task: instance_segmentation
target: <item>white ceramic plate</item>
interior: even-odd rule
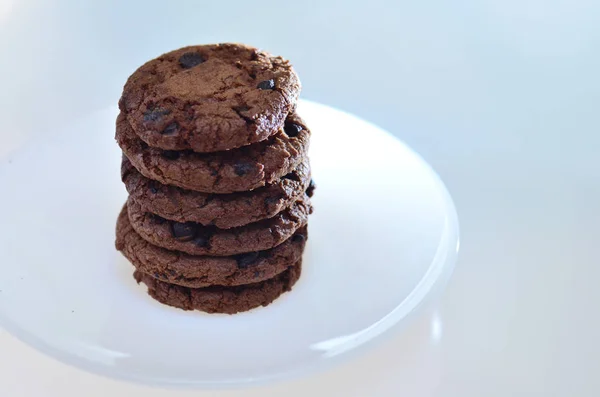
[[[0,158],[2,226],[0,230],[0,324],[23,341],[64,362],[111,377],[164,386],[205,387],[228,386],[265,381],[304,373],[333,363],[370,344],[389,331],[397,331],[429,299],[442,288],[452,271],[458,248],[458,223],[453,203],[439,178],[414,152],[387,133],[355,117],[319,104],[303,101],[298,109],[313,131],[310,157],[317,186],[302,277],[293,290],[268,307],[233,316],[186,312],[163,306],[148,297],[143,286],[137,286],[132,277],[132,268],[114,248],[114,225],[126,194],[119,177],[120,153],[113,139],[116,108],[92,114],[60,131],[45,131],[42,137],[24,144],[13,154]]]

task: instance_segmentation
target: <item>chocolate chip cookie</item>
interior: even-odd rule
[[[146,177],[163,183],[201,192],[224,194],[252,190],[273,182],[296,169],[301,162],[305,160],[309,146],[310,133],[301,118],[294,113],[288,115],[285,126],[279,133],[265,141],[229,151],[205,154],[188,151],[166,151],[149,146],[134,133],[123,113],[117,119],[116,139],[124,153],[136,169]]]
[[[121,169],[122,179],[130,196],[144,211],[153,213],[163,218],[179,222],[195,222],[206,226],[213,225],[219,228],[224,229],[241,226],[264,219],[271,218],[289,206],[306,191],[310,191],[310,169],[308,160],[302,161],[293,172],[274,182],[251,192],[243,192],[224,195],[219,195],[202,193],[162,184],[142,176],[131,164],[127,158],[123,157]]]
[[[302,227],[290,238],[276,247],[270,250],[247,253],[229,257],[195,256],[176,251],[171,251],[151,244],[138,235],[132,228],[125,205],[119,216],[116,231],[116,247],[138,270],[151,275],[162,281],[192,288],[202,288],[211,285],[233,286],[259,282],[271,278],[284,271],[291,265],[301,258],[307,238],[307,226]]]
[[[219,313],[234,314],[262,306],[267,306],[285,292],[290,291],[301,275],[302,264],[300,259],[295,265],[291,266],[274,278],[257,283],[234,287],[226,287],[214,286],[203,288],[188,288],[163,282],[154,278],[147,274],[137,271],[133,274],[138,283],[142,282],[147,285],[149,295],[161,303],[185,310],[198,310],[210,313]]]
[[[219,229],[213,226],[205,226],[192,222],[182,223],[168,220],[143,210],[140,205],[130,198],[127,203],[129,219],[134,230],[145,240],[157,246],[194,255],[228,256],[251,252],[267,250],[275,247],[291,237],[297,230],[305,225],[312,208],[309,197],[305,195],[274,217],[236,228],[226,229]]]
[[[150,146],[171,150],[191,149],[197,152],[212,152],[232,149],[264,140],[276,134],[283,125],[287,114],[294,109],[301,87],[298,77],[288,61],[255,48],[239,44],[217,44],[185,47],[162,55],[146,63],[133,73],[126,83],[119,104],[120,109],[125,113],[136,134]]]

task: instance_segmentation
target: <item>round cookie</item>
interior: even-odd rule
[[[290,291],[301,275],[302,264],[300,259],[297,263],[273,278],[262,282],[234,287],[225,287],[213,286],[205,288],[188,288],[160,281],[147,274],[137,271],[133,275],[138,283],[142,282],[148,286],[148,294],[156,300],[164,304],[185,310],[198,310],[210,313],[219,313],[234,314],[262,306],[267,306],[284,293]]]
[[[132,74],[126,83],[119,104],[120,109],[127,114],[128,119],[137,135],[151,146],[169,150],[182,150],[189,149],[199,152],[212,152],[232,149],[264,140],[277,133],[282,126],[287,114],[295,108],[301,86],[297,75],[288,61],[252,47],[238,44],[217,44],[185,47],[162,55],[144,64]]]
[[[306,158],[309,145],[310,133],[301,119],[295,113],[291,113],[286,121],[286,128],[281,130],[278,134],[265,141],[229,151],[205,154],[188,151],[165,151],[151,147],[137,137],[122,112],[117,119],[116,139],[124,153],[136,169],[147,178],[163,183],[201,192],[224,194],[252,190],[273,182],[294,170]]]
[[[307,238],[307,230],[306,226],[299,229],[292,237],[273,249],[227,257],[195,256],[175,251],[171,251],[151,244],[138,235],[132,227],[125,206],[121,212],[117,221],[116,236],[116,247],[138,270],[151,275],[156,278],[166,282],[192,288],[200,288],[212,285],[233,286],[254,283],[269,279],[284,271],[291,265],[301,258]]]
[[[310,167],[307,159],[303,160],[294,171],[280,179],[263,187],[250,192],[243,192],[224,195],[217,195],[197,192],[163,184],[149,179],[139,173],[126,157],[122,158],[121,175],[128,192],[135,202],[141,206],[144,211],[156,214],[163,218],[179,222],[195,222],[204,225],[213,225],[222,229],[237,227],[272,217],[288,207],[310,187]]]
[[[127,203],[129,219],[132,227],[143,239],[157,246],[171,250],[184,252],[191,255],[227,256],[266,250],[276,247],[291,237],[296,231],[307,223],[308,217],[312,210],[309,197],[305,195],[274,217],[236,228],[226,229],[219,229],[213,226],[205,226],[192,222],[183,223],[166,220],[154,214],[145,211],[131,197]]]

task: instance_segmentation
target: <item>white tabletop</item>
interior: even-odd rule
[[[21,397],[90,396],[302,396],[320,393],[330,396],[600,396],[600,334],[598,281],[600,273],[596,239],[600,236],[600,163],[599,159],[600,51],[600,3],[591,0],[543,2],[538,0],[431,2],[321,2],[312,5],[265,1],[232,7],[216,2],[145,2],[0,1],[0,118],[3,130],[0,156],[12,151],[22,139],[84,112],[114,104],[126,76],[141,62],[161,52],[194,42],[243,41],[284,55],[295,62],[304,86],[302,96],[350,111],[391,131],[423,155],[442,176],[455,200],[461,223],[461,251],[455,275],[441,301],[407,330],[347,364],[309,378],[248,390],[213,392],[166,392],[104,379],[58,363],[0,331],[0,395]]]

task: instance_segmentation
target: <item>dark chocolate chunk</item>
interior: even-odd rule
[[[192,222],[181,223],[177,222],[172,222],[171,226],[171,230],[173,237],[180,241],[189,241],[193,240],[196,236],[197,232],[197,224]]]
[[[311,179],[310,183],[307,189],[306,190],[306,194],[309,196],[307,197],[312,197],[316,188],[316,184],[315,184],[313,179]]]
[[[290,137],[296,137],[303,129],[304,128],[300,125],[295,123],[285,123],[284,128],[285,133]]]
[[[163,117],[164,116],[169,114],[172,112],[168,109],[166,109],[157,107],[157,108],[148,109],[143,115],[143,120],[146,122],[156,122],[160,121]]]
[[[239,255],[236,258],[238,267],[242,268],[246,268],[247,267],[256,261],[259,257],[259,252],[253,252],[245,254]]]
[[[172,135],[178,132],[179,128],[179,124],[176,122],[172,122],[174,123],[170,123],[162,132],[163,135]]]
[[[196,52],[190,52],[183,54],[179,59],[179,63],[182,68],[187,69],[191,68],[200,64],[204,62],[205,60],[203,56],[200,53]]]
[[[278,203],[281,199],[280,197],[268,197],[264,199],[264,202],[266,206],[270,206]]]
[[[160,225],[164,224],[166,221],[166,220],[158,215],[154,214],[150,214],[151,216],[152,221],[157,224]]]
[[[154,194],[158,193],[159,189],[158,186],[158,182],[151,180],[148,183],[148,187],[151,193]]]
[[[306,236],[300,233],[296,233],[292,238],[292,242],[294,242],[298,243],[302,242],[306,240]]]
[[[209,234],[203,233],[205,234],[198,235],[194,240],[194,244],[199,247],[208,247],[209,245],[211,236]]]
[[[275,83],[273,79],[269,79],[261,82],[256,87],[262,90],[271,90],[275,89]]]
[[[299,176],[295,172],[291,172],[283,176],[284,179],[287,179],[295,181],[301,181]]]
[[[252,171],[253,167],[251,164],[245,163],[238,163],[234,165],[234,170],[235,174],[239,176],[243,176],[247,174],[251,171]]]
[[[176,151],[168,150],[166,150],[162,152],[162,156],[167,159],[170,160],[177,160],[180,156],[180,152]]]

